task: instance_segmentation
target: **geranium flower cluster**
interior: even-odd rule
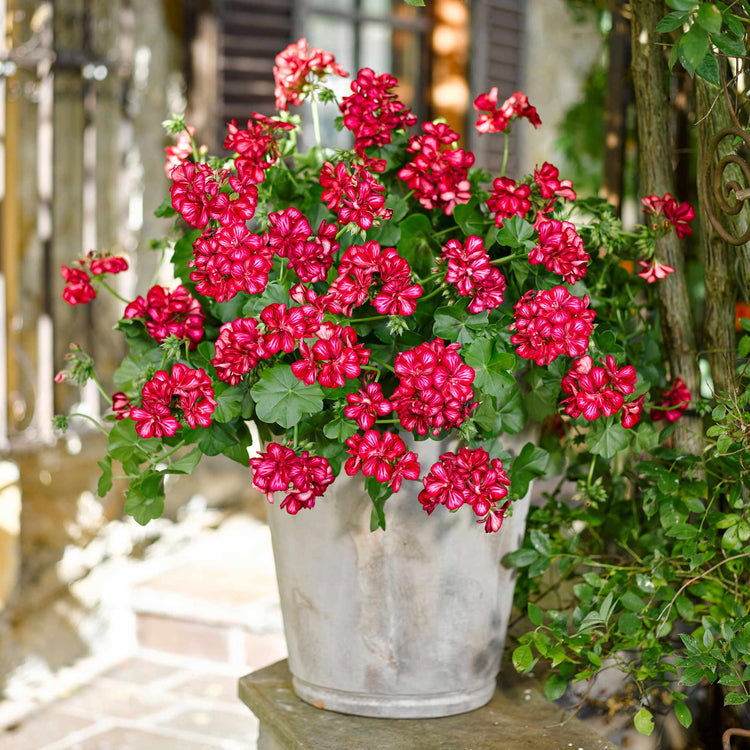
[[[400,381],[390,399],[402,427],[423,436],[430,433],[435,437],[445,430],[460,426],[478,403],[472,403],[473,393],[474,369],[463,362],[459,354],[460,345],[456,343],[446,346],[442,339],[436,339],[395,355],[395,372]]]
[[[180,285],[173,291],[155,284],[148,292],[145,299],[140,295],[127,306],[124,312],[124,319],[142,319],[149,336],[160,343],[169,336],[173,335],[180,339],[187,339],[193,350],[203,337],[205,315],[198,300],[194,298],[184,286]]]
[[[408,451],[404,442],[398,435],[390,432],[381,433],[376,430],[367,430],[363,435],[357,434],[346,440],[350,457],[345,463],[345,472],[350,476],[354,476],[361,470],[364,476],[373,476],[379,483],[387,485],[394,493],[399,490],[404,479],[414,480],[418,479],[420,470],[418,458],[414,452]]]
[[[415,135],[410,139],[407,151],[416,155],[412,161],[399,171],[398,175],[414,193],[422,206],[427,209],[439,208],[447,215],[452,215],[456,205],[467,203],[471,197],[468,169],[474,164],[475,158],[473,153],[459,148],[447,148],[459,140],[459,135],[448,126],[441,123],[426,123],[422,125],[424,135]]]
[[[362,155],[367,147],[374,146],[382,147],[392,142],[392,131],[415,125],[418,119],[398,99],[392,89],[399,84],[397,79],[389,74],[376,75],[370,68],[362,68],[351,85],[352,94],[344,98],[339,106],[343,116],[343,126],[353,133],[355,140],[353,148],[357,153]]]
[[[589,337],[593,329],[594,311],[589,308],[589,296],[579,298],[573,295],[563,286],[557,286],[550,290],[529,291],[514,305],[514,322],[510,324],[509,329],[516,332],[510,338],[511,343],[517,346],[517,355],[532,360],[541,366],[548,365],[560,355],[571,357],[582,357],[588,348]]]
[[[301,38],[276,56],[273,71],[275,86],[274,92],[277,110],[287,110],[289,105],[300,106],[305,97],[313,87],[315,78],[322,80],[328,75],[334,75],[345,77],[349,75],[335,60],[334,55],[318,48],[309,46],[306,38]]]
[[[340,326],[326,322],[321,325],[315,334],[315,341],[311,346],[305,341],[299,341],[299,351],[302,357],[291,365],[292,371],[297,378],[309,386],[317,381],[321,385],[328,388],[336,388],[344,385],[346,381],[359,377],[361,373],[361,367],[369,361],[370,351],[357,341],[356,331],[351,326]]]
[[[173,184],[170,189],[173,207],[189,225],[203,230],[212,218],[224,225],[243,223],[253,217],[257,204],[257,187],[250,183],[243,184],[240,178],[230,175],[229,170],[215,170],[203,163],[196,164],[186,161],[173,168],[171,174]],[[222,189],[229,184],[235,192],[230,194]]]
[[[172,368],[170,373],[160,369],[142,388],[140,405],[130,408],[129,415],[136,423],[135,429],[141,438],[172,437],[181,426],[180,418],[191,428],[209,427],[216,402],[210,378],[202,368],[192,369],[181,363],[177,363]]]
[[[73,306],[80,304],[85,304],[96,298],[97,294],[92,282],[92,277],[118,274],[128,269],[128,264],[125,258],[91,250],[84,259],[78,259],[73,267],[61,266],[61,274],[66,283],[62,296],[65,302]]]
[[[448,452],[440,456],[440,460],[431,467],[429,472],[423,479],[423,489],[417,498],[429,515],[440,504],[444,505],[453,512],[465,504],[472,507],[476,515],[480,517],[478,523],[485,523],[485,532],[495,532],[500,529],[504,519],[504,515],[510,504],[509,500],[497,505],[507,497],[510,481],[499,458],[490,460],[488,453],[482,448],[472,449],[462,448],[456,453]]]
[[[542,264],[550,272],[562,276],[564,281],[569,284],[573,284],[585,276],[590,257],[584,248],[583,241],[572,223],[565,221],[558,221],[551,219],[539,218],[535,227],[538,233],[537,245],[529,253],[529,263],[533,265]]]
[[[250,232],[243,222],[217,227],[210,227],[193,243],[193,258],[188,264],[191,269],[190,278],[196,284],[196,292],[221,302],[228,301],[241,292],[252,294],[262,293],[267,286],[269,273],[273,263],[273,251],[268,242],[268,234],[258,235]]]
[[[256,367],[261,359],[267,359],[282,351],[290,353],[296,349],[302,339],[313,336],[320,328],[323,315],[308,305],[290,308],[282,303],[275,303],[264,308],[260,315],[260,321],[254,318],[239,318],[222,325],[216,343],[214,356],[211,361],[215,368],[219,379],[232,385],[239,383],[245,375]]]
[[[280,155],[280,148],[277,138],[282,132],[295,129],[293,124],[272,119],[258,113],[253,113],[252,119],[248,120],[246,129],[240,129],[234,119],[227,125],[228,133],[223,145],[225,149],[232,150],[238,153],[233,162],[238,176],[229,184],[240,197],[245,190],[252,197],[252,186],[263,182],[265,178],[265,171],[276,163]]]
[[[377,382],[368,384],[363,388],[354,393],[346,394],[347,405],[344,410],[344,415],[356,422],[361,429],[368,430],[374,425],[379,416],[385,416],[392,412],[393,404],[383,396],[381,385]]]
[[[338,162],[335,167],[331,162],[325,162],[321,170],[319,180],[323,188],[322,199],[327,208],[336,213],[339,225],[354,223],[365,231],[372,227],[376,219],[387,220],[391,218],[393,210],[385,208],[385,188],[364,165],[353,165],[351,171],[345,162]]]
[[[639,422],[644,396],[625,404],[624,397],[634,393],[636,381],[636,371],[630,364],[619,369],[613,356],[609,355],[601,361],[602,367],[594,366],[592,358],[587,355],[577,359],[567,375],[562,380],[561,385],[563,392],[569,396],[561,402],[566,414],[572,417],[583,416],[586,420],[593,421],[601,416],[608,417],[615,415],[622,410],[621,420],[624,427],[630,428]]]
[[[338,275],[329,288],[326,298],[329,309],[339,311],[350,316],[354,309],[371,299],[372,304],[380,315],[410,315],[414,313],[418,300],[422,294],[422,287],[412,282],[410,264],[393,248],[382,248],[377,241],[368,241],[363,246],[352,245],[344,252],[338,267]]]
[[[450,240],[442,247],[442,257],[447,266],[445,279],[447,283],[455,285],[460,295],[472,298],[467,309],[473,314],[498,307],[503,302],[506,285],[506,280],[499,270],[491,265],[490,258],[481,238],[472,234],[463,244],[457,239]]]
[[[265,493],[269,502],[273,502],[274,492],[285,492],[286,496],[280,506],[293,516],[301,509],[314,507],[316,498],[320,497],[335,478],[328,462],[324,457],[310,455],[308,451],[304,451],[299,455],[290,447],[271,442],[265,451],[260,453],[258,457],[250,458],[249,464],[253,474],[252,486],[258,490]]]
[[[652,420],[658,420],[665,419],[672,423],[680,418],[684,412],[688,407],[691,400],[691,393],[682,379],[678,377],[674,382],[671,387],[664,392],[662,398],[651,411],[650,415]]]
[[[536,166],[533,175],[524,182],[519,183],[507,177],[496,178],[493,182],[493,190],[486,202],[490,211],[495,214],[494,218],[496,226],[502,227],[505,219],[515,216],[526,218],[533,204],[536,212],[536,222],[546,216],[556,207],[557,199],[575,200],[576,194],[570,180],[560,180],[558,168],[546,161],[541,168]]]
[[[692,234],[692,229],[689,224],[695,219],[695,209],[687,202],[678,203],[669,192],[662,196],[653,195],[640,198],[645,213],[650,217],[651,228],[661,234],[666,234],[673,228],[680,239]]]
[[[536,109],[531,105],[527,96],[522,92],[516,91],[498,107],[498,87],[493,87],[488,93],[479,95],[474,102],[474,107],[480,114],[475,125],[476,129],[480,134],[484,134],[505,131],[515,118],[521,119],[525,118],[537,129],[543,125]]]

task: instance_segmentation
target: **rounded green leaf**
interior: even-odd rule
[[[690,727],[692,723],[692,716],[690,711],[686,704],[680,701],[675,701],[674,705],[675,715],[681,725],[686,728]]]
[[[317,383],[307,386],[294,375],[289,365],[278,365],[263,372],[261,378],[251,391],[256,403],[256,412],[259,418],[269,424],[277,423],[286,429],[299,423],[304,415],[320,412],[323,406],[323,392]]]
[[[634,718],[634,725],[637,731],[643,735],[650,736],[654,729],[654,724],[652,712],[642,707],[636,714]]]
[[[517,671],[524,672],[531,668],[534,660],[531,648],[527,643],[518,647],[513,651],[512,660],[514,667]]]

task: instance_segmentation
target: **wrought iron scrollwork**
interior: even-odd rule
[[[735,126],[717,132],[712,139],[708,151],[709,156],[704,175],[704,193],[706,197],[706,208],[708,217],[714,229],[727,243],[737,246],[750,242],[750,225],[739,238],[728,231],[716,214],[715,208],[729,216],[735,216],[742,211],[744,202],[750,199],[750,163],[737,152],[741,141],[750,154],[750,133]],[[732,138],[737,142],[731,151],[716,161],[715,156],[720,155],[719,144],[726,138]],[[737,169],[741,172],[746,185],[742,185],[735,179],[727,178],[725,171],[734,165],[735,178]]]

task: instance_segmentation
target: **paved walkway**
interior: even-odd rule
[[[196,750],[203,749],[244,750],[256,748],[257,720],[237,698],[237,684],[240,676],[286,656],[268,528],[250,516],[232,516],[216,531],[206,532],[184,549],[165,558],[144,561],[129,594],[137,614],[138,648],[126,660],[99,674],[81,674],[81,681],[87,683],[30,713],[28,717],[0,732],[0,750]]]

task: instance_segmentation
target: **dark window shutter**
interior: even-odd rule
[[[495,85],[498,89],[498,96],[500,103],[517,90],[523,90],[522,63],[525,47],[525,14],[526,0],[475,0],[472,4],[472,55],[470,63],[470,86],[472,101],[480,93],[487,92]],[[480,136],[473,127],[476,121],[475,112],[470,104],[467,127],[468,142],[477,157],[477,163],[498,175],[502,159],[504,137],[498,133]],[[512,132],[510,138],[510,153],[506,173],[509,177],[518,178],[518,137],[516,132]]]
[[[227,122],[235,118],[241,125],[256,111],[270,116],[275,113],[273,71],[274,57],[293,41],[294,15],[295,0],[216,0],[216,11],[219,25],[218,96],[217,128],[220,134],[219,142],[223,142]]]

